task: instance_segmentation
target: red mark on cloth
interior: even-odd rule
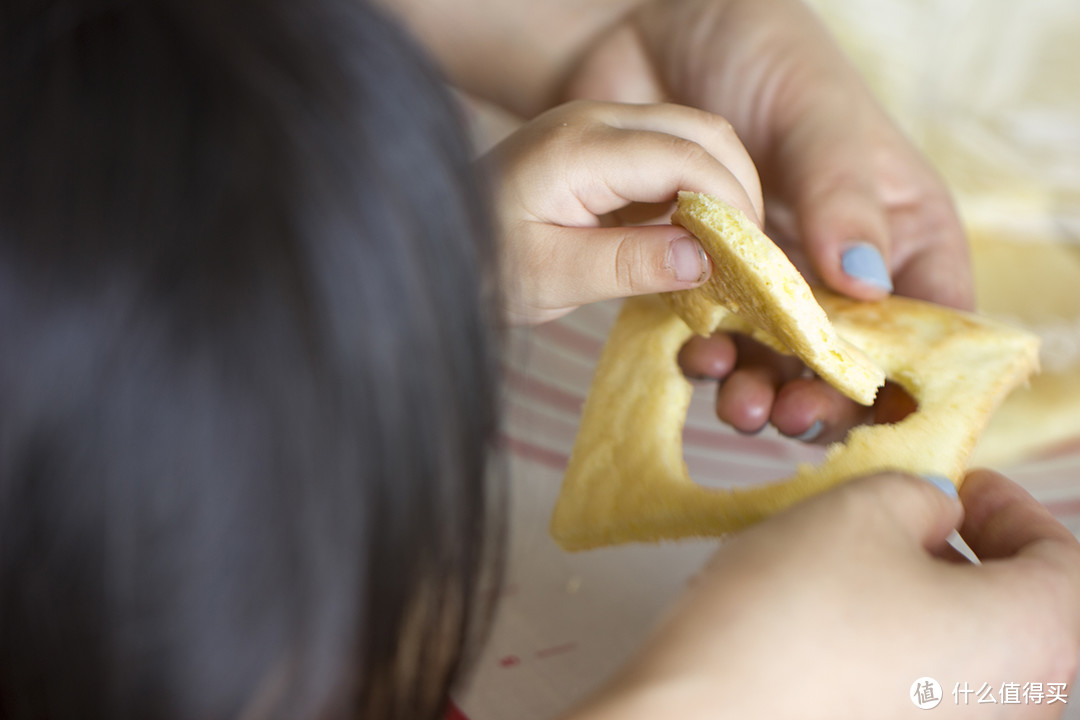
[[[452,700],[451,702],[450,700],[444,720],[469,720],[469,719]]]
[[[536,657],[541,659],[555,656],[567,653],[575,650],[578,646],[578,642],[568,642],[563,644],[540,650],[535,653]]]

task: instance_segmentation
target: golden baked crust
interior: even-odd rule
[[[551,522],[551,533],[566,550],[579,550],[616,543],[725,535],[760,520],[800,500],[846,480],[885,469],[946,476],[959,485],[975,442],[993,411],[1009,391],[1038,368],[1038,338],[1028,333],[990,320],[899,296],[875,303],[861,303],[819,290],[815,299],[798,298],[799,310],[808,302],[824,310],[837,334],[862,350],[891,379],[903,386],[920,405],[917,411],[895,425],[860,426],[850,432],[844,443],[830,446],[823,464],[800,466],[792,477],[764,486],[726,490],[699,486],[690,479],[682,454],[682,433],[692,389],[677,364],[677,352],[695,331],[657,296],[627,299],[602,353],[583,411],[580,427]],[[744,286],[773,328],[788,324],[772,300],[777,284],[745,282]],[[721,312],[716,320],[722,328],[745,327],[745,320]],[[770,273],[768,266],[742,272]]]
[[[864,405],[872,405],[878,388],[884,384],[884,373],[861,352],[838,336],[822,309],[814,300],[810,287],[781,250],[736,208],[704,194],[681,192],[672,222],[683,226],[697,237],[713,260],[714,272],[705,284],[693,290],[663,294],[664,299],[697,334],[707,336],[718,329],[746,331],[780,351],[798,356],[810,368],[847,396]]]

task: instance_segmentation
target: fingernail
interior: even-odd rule
[[[893,285],[883,258],[878,248],[871,244],[863,242],[849,247],[842,255],[842,268],[847,275],[855,279],[890,292],[893,290]]]
[[[944,476],[935,474],[924,474],[919,477],[936,487],[948,496],[955,499],[958,498],[958,492],[954,483],[948,478]]]
[[[950,545],[974,565],[982,565],[981,561],[971,547],[962,537],[957,530],[953,530],[946,539]]]
[[[708,257],[701,245],[694,238],[684,236],[672,241],[669,248],[666,266],[674,271],[675,277],[682,282],[702,283],[709,275],[709,264]]]
[[[820,436],[824,428],[823,420],[818,419],[804,432],[797,436],[793,436],[793,439],[803,442],[808,442],[813,440]]]

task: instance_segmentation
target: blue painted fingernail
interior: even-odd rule
[[[808,442],[814,440],[821,434],[824,429],[824,425],[822,420],[818,419],[805,431],[801,434],[792,438],[802,442]]]
[[[920,476],[929,483],[936,487],[949,497],[954,498],[958,498],[958,492],[954,483],[948,478],[944,476],[935,474],[924,474]]]
[[[893,286],[887,267],[881,254],[877,247],[868,243],[859,243],[848,248],[842,255],[842,268],[847,275],[855,279],[892,293]]]

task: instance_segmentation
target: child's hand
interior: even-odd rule
[[[965,507],[921,479],[893,474],[852,482],[727,540],[643,650],[612,685],[574,719],[679,717],[685,720],[721,718],[882,719],[923,716],[908,694],[917,678],[932,677],[941,685],[943,696],[932,717],[1058,718],[1065,704],[1001,704],[1002,685],[1031,683],[1072,685],[1080,646],[1080,543],[1025,491],[996,473],[980,471],[969,476],[960,494]],[[961,532],[984,563],[979,567],[947,557],[946,537],[967,509]],[[977,705],[975,693],[986,683],[999,703]]]
[[[554,319],[583,304],[612,298],[692,288],[707,280],[711,264],[697,242],[682,228],[667,224],[640,226],[615,225],[618,213],[634,203],[671,203],[680,189],[705,192],[726,200],[760,224],[763,214],[760,184],[752,161],[725,119],[700,110],[669,104],[631,105],[579,101],[560,106],[537,117],[494,148],[488,159],[495,170],[496,216],[504,243],[504,285],[509,319],[516,323],[536,323]]]

